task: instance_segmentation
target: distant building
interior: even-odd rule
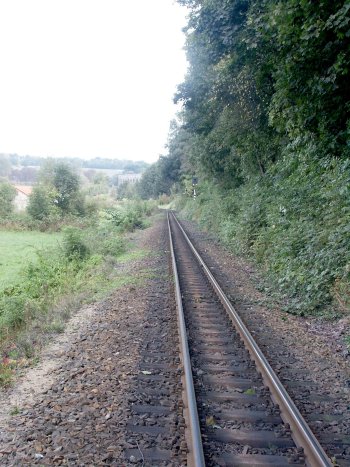
[[[120,185],[127,182],[128,183],[134,183],[139,180],[142,176],[142,174],[140,173],[124,173],[126,174],[121,174],[117,175],[118,181],[118,185]]]
[[[29,196],[32,192],[32,187],[30,186],[18,185],[14,185],[15,190],[16,189],[17,193],[15,198],[14,201],[15,210],[18,211],[24,211],[26,208],[29,202]]]

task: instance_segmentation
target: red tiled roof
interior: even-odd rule
[[[28,196],[32,193],[32,191],[33,187],[31,186],[19,185],[15,185],[13,186],[17,189],[16,190]]]

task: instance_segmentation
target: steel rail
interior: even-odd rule
[[[202,267],[211,284],[229,315],[234,325],[239,333],[258,369],[259,370],[266,385],[269,389],[274,402],[279,406],[281,412],[281,416],[284,422],[290,425],[292,437],[297,446],[303,448],[307,465],[310,467],[331,467],[333,464],[327,455],[297,408],[281,382],[256,343],[235,309],[221,288],[211,272],[197,251],[186,233],[173,213],[172,215],[182,232],[189,246]]]
[[[195,392],[194,388],[192,370],[184,315],[182,303],[182,299],[178,275],[172,236],[170,224],[169,213],[167,213],[167,218],[168,224],[173,273],[174,277],[178,319],[181,353],[184,370],[185,384],[185,390],[187,402],[188,416],[188,422],[190,430],[190,445],[189,453],[192,458],[193,465],[196,467],[205,467],[205,463],[202,442]]]

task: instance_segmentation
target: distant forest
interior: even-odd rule
[[[69,163],[75,167],[80,168],[103,169],[123,170],[125,172],[140,173],[151,165],[143,161],[139,161],[123,160],[103,158],[98,157],[88,160],[73,157],[71,158],[64,158],[64,161]],[[32,166],[41,166],[46,159],[41,157],[37,157],[28,155],[24,156],[20,156],[16,154],[9,154],[9,160],[13,166],[31,167]]]

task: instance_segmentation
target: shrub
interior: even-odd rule
[[[90,251],[94,251],[95,253],[100,254],[104,256],[110,255],[111,256],[117,256],[125,251],[125,241],[118,231],[111,225],[107,225],[103,224],[96,228],[92,229],[87,232],[85,237],[85,241]]]
[[[5,296],[1,297],[0,302],[0,329],[6,330],[19,328],[24,322],[25,316],[25,298],[22,296],[18,296]]]
[[[114,208],[110,208],[105,211],[107,220],[113,225],[117,227],[121,232],[132,231],[138,228],[144,228],[144,217],[150,215],[156,207],[156,202],[144,201],[125,201]]]
[[[90,253],[89,249],[83,240],[81,230],[73,227],[66,227],[63,232],[64,232],[64,241],[63,239],[64,250],[66,257],[71,260],[75,258],[80,260],[84,260],[85,258],[89,257]]]
[[[34,263],[30,263],[23,272],[22,281],[14,286],[8,287],[0,293],[0,336],[3,337],[10,333],[23,327],[39,315],[45,314],[56,297],[73,290],[76,285],[76,277],[81,269],[78,256],[74,254],[74,259],[65,257],[60,250],[51,251],[38,251],[38,260]]]

